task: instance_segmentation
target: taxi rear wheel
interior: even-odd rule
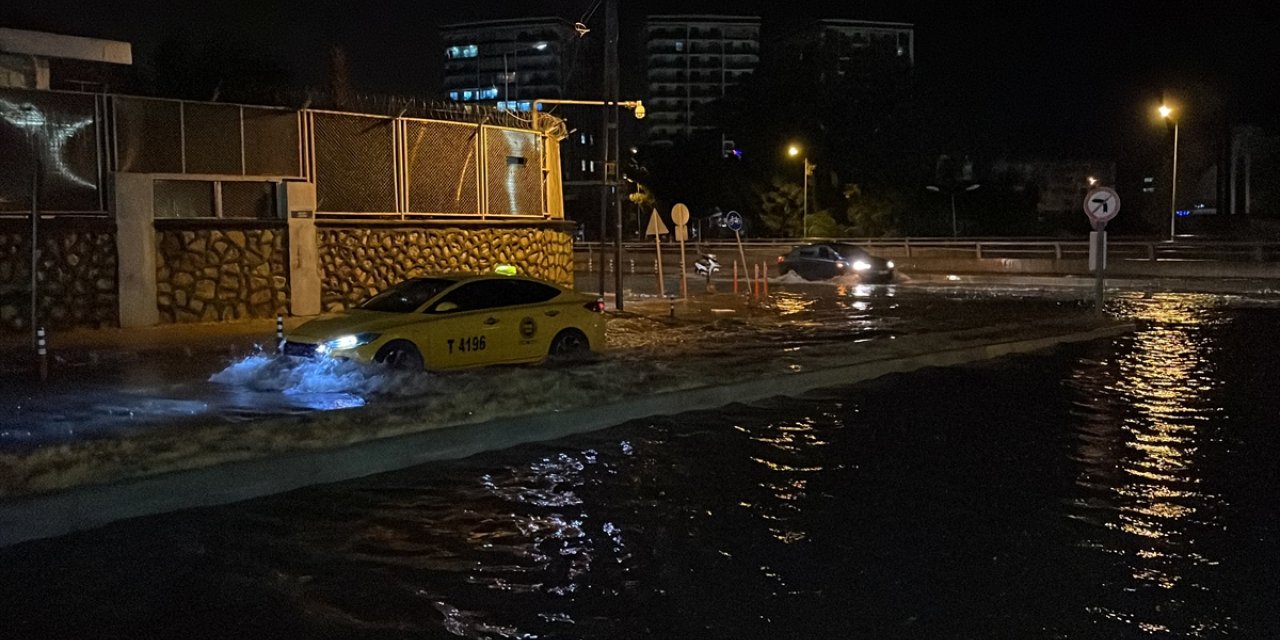
[[[556,335],[552,341],[549,351],[549,357],[554,360],[562,360],[581,356],[589,352],[589,345],[587,337],[580,331],[576,329],[565,329]]]
[[[387,344],[380,349],[375,357],[375,361],[396,370],[424,371],[424,363],[421,353],[413,343],[403,340],[395,340]]]

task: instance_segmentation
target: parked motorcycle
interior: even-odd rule
[[[720,269],[720,265],[716,259],[715,254],[708,253],[703,255],[697,260],[693,264],[696,274],[705,277],[709,280],[713,274],[717,273]]]

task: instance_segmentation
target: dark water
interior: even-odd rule
[[[928,371],[806,397],[633,423],[600,433],[226,507],[135,521],[80,535],[0,551],[0,638],[1041,638],[1280,637],[1280,346],[1280,311],[1221,308],[1213,299],[1182,296],[1117,302],[1120,311],[1148,322],[1134,335],[976,367]]]

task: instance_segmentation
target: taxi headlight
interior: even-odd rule
[[[871,268],[870,264],[862,260],[858,260],[853,263],[853,268],[858,271],[863,271],[867,270]]]
[[[369,332],[365,333],[346,335],[324,342],[318,351],[325,352],[353,349],[371,342],[377,339],[380,334]]]

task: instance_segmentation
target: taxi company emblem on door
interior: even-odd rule
[[[527,317],[521,320],[519,328],[521,337],[526,340],[532,339],[536,333],[537,329],[535,321],[531,317]]]

